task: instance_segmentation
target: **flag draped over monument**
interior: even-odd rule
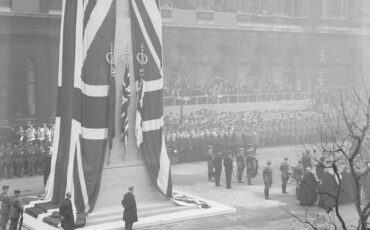
[[[124,79],[122,83],[122,93],[121,98],[122,96],[121,113],[121,138],[125,145],[127,146],[128,138],[128,111],[130,100],[130,94],[131,96],[130,89],[130,80],[129,69],[129,65],[127,62],[125,66]]]
[[[170,162],[168,157],[163,135],[163,80],[162,57],[162,27],[161,18],[158,0],[130,0],[131,21],[132,35],[132,44],[134,63],[134,71],[137,84],[138,96],[136,124],[136,129],[137,144],[145,161],[150,175],[153,182],[161,193],[168,197],[172,197],[172,184],[170,168]]]
[[[115,0],[80,0],[76,1],[64,0],[60,40],[60,51],[58,81],[58,97],[55,127],[55,136],[52,151],[53,152],[50,175],[47,183],[45,200],[57,203],[63,199],[66,192],[71,192],[75,207],[77,212],[87,212],[93,209],[98,195],[105,155],[108,135],[109,101],[110,66],[106,59],[106,54],[110,51],[110,47],[114,40],[115,18]]]

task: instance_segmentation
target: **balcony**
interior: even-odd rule
[[[196,105],[219,104],[241,103],[258,102],[281,101],[311,100],[315,97],[315,93],[311,92],[299,92],[295,93],[276,93],[254,94],[248,94],[230,95],[208,96],[194,96],[179,98],[181,97],[164,97],[164,106],[171,106],[192,105]]]

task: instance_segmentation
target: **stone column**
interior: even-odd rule
[[[131,23],[129,7],[129,1],[116,1],[116,20],[115,41],[115,45],[114,49],[116,58],[116,101],[115,132],[115,137],[113,141],[113,147],[110,153],[110,161],[112,164],[127,160],[137,160],[137,153],[136,142],[134,138],[135,134],[134,132],[135,128],[135,115],[136,109],[135,84],[132,61],[134,57],[133,58],[131,43]],[[121,140],[121,106],[122,84],[124,76],[125,67],[126,61],[125,54],[127,47],[130,55],[129,63],[130,62],[130,78],[131,95],[129,109],[129,135],[128,146],[126,149]]]

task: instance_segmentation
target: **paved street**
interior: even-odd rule
[[[214,229],[237,230],[242,230],[257,229],[261,230],[280,229],[304,229],[304,226],[301,225],[289,214],[283,209],[288,209],[295,214],[301,216],[305,213],[305,209],[299,205],[295,197],[295,184],[288,184],[288,190],[289,194],[281,194],[281,183],[279,170],[279,166],[282,161],[284,156],[288,156],[291,166],[296,165],[298,153],[303,150],[293,147],[282,147],[278,148],[260,149],[257,152],[259,163],[259,173],[253,181],[254,185],[248,185],[245,183],[235,183],[235,176],[233,180],[233,188],[229,190],[225,188],[224,171],[221,178],[222,187],[216,187],[214,182],[209,182],[207,178],[207,167],[206,162],[199,162],[176,165],[172,166],[172,174],[174,189],[198,196],[207,199],[216,201],[229,206],[235,207],[236,211],[234,215],[222,216],[206,218],[147,228],[145,229],[162,230],[185,230],[189,229],[196,230]],[[42,177],[27,177],[25,178],[1,181],[1,185],[5,183],[10,184],[12,188],[19,188],[27,194],[33,194],[42,192]],[[264,200],[262,179],[261,174],[264,166],[267,159],[272,160],[274,175],[274,181],[270,192],[272,200]],[[349,219],[353,215],[353,210],[348,207],[344,207],[343,211]],[[313,207],[311,210],[313,215],[324,210]],[[242,179],[246,180],[246,175],[244,174]]]

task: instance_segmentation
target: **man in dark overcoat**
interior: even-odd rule
[[[10,200],[10,206],[11,204],[9,215],[10,223],[9,230],[17,230],[18,221],[21,216],[23,213],[23,208],[20,204],[19,195],[20,197],[20,190],[15,190],[14,193],[14,198],[13,196]]]
[[[267,166],[264,168],[263,173],[263,179],[265,187],[264,186],[264,191],[265,199],[268,200],[270,199],[269,192],[269,190],[273,182],[273,174],[271,166],[271,162],[269,159],[267,162]]]
[[[59,210],[61,218],[61,227],[65,230],[73,230],[74,228],[74,218],[71,199],[71,193],[67,192],[66,195],[65,199],[62,202],[59,208]]]
[[[6,230],[6,227],[9,220],[9,214],[11,205],[10,202],[8,195],[9,186],[5,185],[3,185],[2,188],[2,192],[0,195],[1,208],[0,211],[0,224],[1,230]]]
[[[220,180],[222,169],[222,154],[220,150],[216,155],[215,158],[215,184],[216,186],[220,186]]]
[[[131,186],[129,187],[129,191],[125,194],[123,199],[121,202],[121,203],[124,208],[123,219],[125,222],[125,230],[132,230],[132,227],[133,223],[138,221],[137,213],[137,209],[136,204],[135,197],[133,193],[134,192],[134,188],[135,187]]]
[[[232,155],[230,151],[225,158],[224,161],[225,174],[226,180],[226,187],[227,189],[231,189],[231,183],[233,168],[233,164]]]

